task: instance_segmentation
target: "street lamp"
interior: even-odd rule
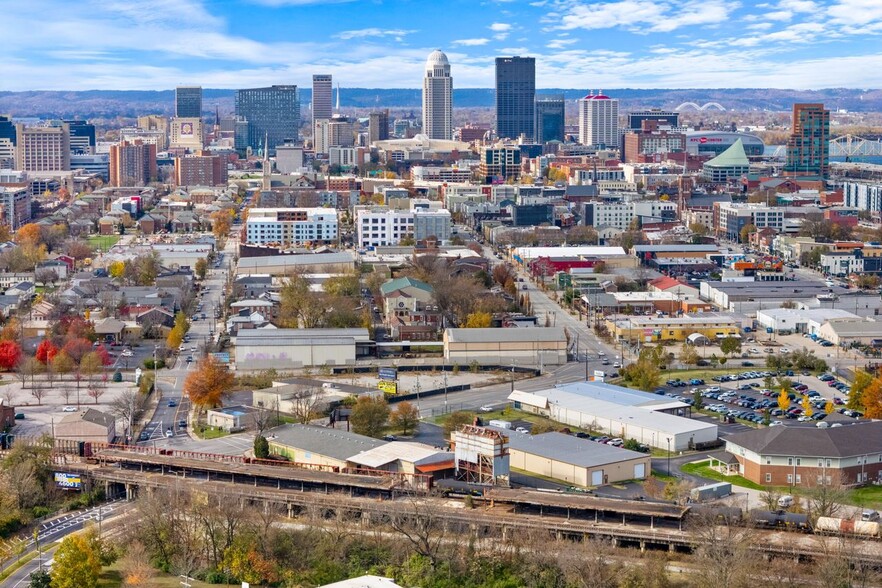
[[[671,453],[670,446],[671,438],[670,436],[666,437],[668,453],[667,458],[667,472],[670,477],[671,473]]]

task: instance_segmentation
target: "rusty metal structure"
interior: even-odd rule
[[[495,486],[509,486],[510,482],[509,450],[508,437],[501,432],[493,429],[471,425],[464,425],[453,433],[453,440],[455,456],[455,465],[457,478],[470,483]]]

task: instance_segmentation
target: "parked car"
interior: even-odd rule
[[[62,412],[69,413],[76,412],[77,408],[73,406],[66,406],[62,408]]]

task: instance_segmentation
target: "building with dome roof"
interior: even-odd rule
[[[427,57],[426,70],[423,82],[422,108],[423,118],[423,132],[429,139],[448,140],[452,139],[452,81],[450,64],[446,55],[440,50],[435,50]]]
[[[579,101],[579,142],[584,145],[614,147],[619,145],[618,101],[600,93],[596,94],[590,93]]]

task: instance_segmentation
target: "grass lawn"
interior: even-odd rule
[[[120,237],[119,235],[94,235],[87,237],[88,243],[93,246],[105,251],[114,245],[119,241]]]
[[[759,490],[765,490],[763,486],[754,483],[739,475],[731,475],[727,476],[711,468],[709,459],[703,461],[690,463],[682,465],[681,470],[686,473],[723,482],[728,482],[735,486],[739,486]]]
[[[849,492],[849,502],[861,506],[878,508],[882,507],[882,487],[873,485],[869,485],[864,487],[854,489]]]
[[[230,433],[220,428],[209,427],[202,429],[201,427],[196,429],[196,435],[205,440],[214,439],[227,436]]]
[[[103,569],[98,582],[98,588],[121,588],[123,585],[122,573],[120,563],[117,562],[112,565]],[[149,586],[156,588],[181,588],[181,581],[178,577],[162,573],[157,571],[155,577],[151,579]],[[195,581],[190,584],[193,588],[206,588],[212,585],[199,581]]]

